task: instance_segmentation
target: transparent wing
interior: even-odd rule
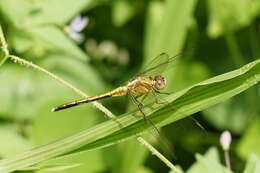
[[[183,53],[178,54],[170,58],[169,58],[168,54],[164,53],[161,53],[160,55],[156,57],[145,66],[142,72],[139,73],[135,76],[152,76],[158,74],[160,74],[167,69],[168,69],[169,66],[173,66],[171,65],[177,62],[175,61],[180,58]]]
[[[153,59],[146,65],[144,67],[142,71],[143,72],[138,73],[137,76],[150,76],[154,74],[158,74],[164,71],[164,70],[168,65],[169,61],[169,57],[168,54],[164,53],[161,53],[161,54]]]

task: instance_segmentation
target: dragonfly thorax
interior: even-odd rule
[[[159,75],[155,75],[157,76],[154,76],[153,80],[153,84],[156,89],[163,89],[164,88],[166,84],[166,80],[163,76]]]

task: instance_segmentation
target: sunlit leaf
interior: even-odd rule
[[[260,161],[259,157],[254,154],[251,154],[248,159],[247,162],[246,166],[243,173],[258,173],[260,170]]]
[[[250,125],[244,134],[242,138],[241,138],[237,148],[237,150],[240,156],[246,159],[248,156],[248,154],[253,153],[258,154],[256,155],[260,156],[260,150],[259,146],[260,142],[259,136],[260,126],[260,119],[258,118],[256,118]]]
[[[118,1],[114,1],[112,10],[112,18],[115,25],[120,27],[121,26],[123,25],[129,20],[133,17],[136,11],[136,8],[131,1],[127,0],[116,0]]]
[[[1,140],[0,144],[1,152],[0,150],[0,155],[1,157],[5,157],[22,152],[23,151],[27,150],[32,147],[32,144],[18,133],[17,128],[16,126],[12,125],[1,125],[0,128],[0,140]]]
[[[1,0],[0,5],[1,10],[3,11],[5,15],[9,17],[13,23],[17,26],[31,26],[39,24],[65,24],[81,11],[85,8],[89,8],[93,6],[96,2],[92,0],[80,0],[76,1],[72,0],[64,0],[61,5],[61,2],[57,0],[31,1],[23,0]],[[15,13],[14,14],[13,9],[16,9]]]
[[[187,172],[188,173],[217,173],[221,172],[226,173],[232,173],[232,171],[228,170],[228,169],[221,165],[218,152],[216,148],[210,148],[204,156],[203,156],[199,154],[196,155],[197,162],[193,165],[192,166]]]
[[[235,31],[243,27],[248,26],[253,19],[259,14],[260,4],[259,0],[246,1],[248,0],[239,0],[241,1],[231,0],[228,1],[224,0],[209,0],[208,2],[207,0],[209,16],[208,34],[212,37],[214,38],[226,33],[229,32]]]

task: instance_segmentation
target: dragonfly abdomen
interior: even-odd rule
[[[51,111],[54,112],[68,108],[76,106],[82,104],[91,102],[106,98],[113,96],[109,93],[107,93],[102,95],[90,97],[83,99],[79,100],[69,103],[61,105],[52,109]]]
[[[90,97],[83,99],[75,101],[70,103],[64,104],[52,109],[51,111],[54,112],[68,108],[76,106],[81,104],[88,103],[99,100],[106,98],[117,96],[122,96],[127,94],[127,88],[125,87],[120,87],[118,88],[113,90],[113,91],[103,94],[96,96]]]

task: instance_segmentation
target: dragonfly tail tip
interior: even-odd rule
[[[51,112],[56,112],[57,110],[57,108],[53,108],[52,107]]]

